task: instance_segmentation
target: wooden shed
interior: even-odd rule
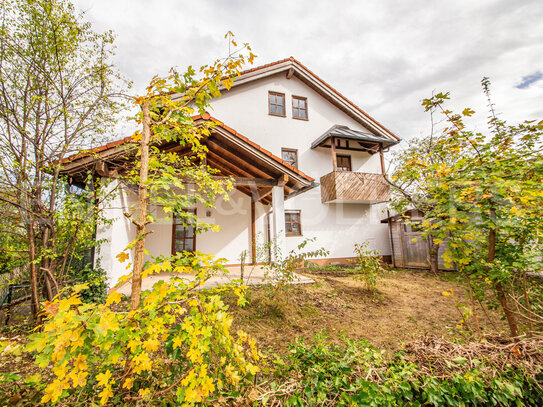
[[[420,210],[413,209],[397,215],[381,220],[381,223],[389,223],[389,229],[392,252],[392,261],[394,267],[429,269],[429,242],[422,237],[422,226],[423,214]],[[440,270],[454,270],[454,267],[446,267],[442,257],[446,249],[446,242],[440,246],[439,253],[438,266]],[[409,218],[409,222],[404,221],[405,218]]]

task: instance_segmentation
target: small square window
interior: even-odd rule
[[[268,96],[269,106],[269,114],[279,116],[285,117],[285,95],[282,93],[272,92],[270,91]]]
[[[294,168],[298,168],[297,157],[297,150],[293,149],[289,149],[283,148],[281,152],[282,152],[282,160],[293,166]]]
[[[300,210],[290,210],[285,212],[285,230],[287,236],[301,236],[301,214]]]
[[[308,120],[308,111],[307,98],[303,97],[293,96],[292,99],[292,117],[296,119]]]
[[[351,158],[350,156],[346,155],[337,155],[337,170],[340,171],[352,171]]]

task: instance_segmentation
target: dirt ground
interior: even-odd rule
[[[397,270],[388,274],[378,282],[377,293],[373,294],[366,290],[363,283],[343,271],[307,274],[317,282],[313,284],[291,286],[284,295],[270,296],[264,288],[250,288],[248,295],[250,304],[241,309],[235,306],[230,307],[234,317],[234,329],[242,329],[255,337],[265,350],[279,352],[284,351],[295,337],[312,337],[314,332],[325,328],[332,340],[339,340],[342,330],[348,338],[369,340],[375,346],[391,350],[400,348],[402,344],[424,334],[432,334],[449,338],[466,336],[465,331],[456,328],[463,315],[455,304],[466,301],[464,288],[455,281],[452,273],[444,273],[436,277],[425,271]],[[478,309],[479,320],[483,329],[489,333],[505,330],[505,325],[496,314]],[[452,290],[455,296],[446,296],[441,293]]]

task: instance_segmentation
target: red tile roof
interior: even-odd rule
[[[203,120],[212,121],[215,125],[219,126],[238,138],[242,140],[271,158],[275,161],[293,171],[304,178],[309,181],[314,181],[314,179],[270,152],[251,140],[212,116],[207,112],[202,115],[197,115],[192,117],[193,121]],[[108,143],[106,145],[87,150],[66,158],[62,160],[62,163],[74,161],[118,146],[132,141],[132,137],[127,137],[120,140]]]

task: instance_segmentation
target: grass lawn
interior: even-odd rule
[[[312,337],[314,332],[325,328],[332,340],[340,340],[342,330],[347,337],[354,339],[367,339],[375,346],[391,350],[399,349],[402,343],[407,342],[421,335],[428,334],[450,338],[460,338],[466,334],[456,328],[462,317],[461,310],[454,304],[467,302],[464,287],[455,281],[455,274],[443,272],[437,277],[425,271],[398,269],[388,273],[378,282],[376,294],[365,289],[364,284],[345,271],[339,270],[332,271],[316,271],[306,274],[317,283],[289,286],[286,292],[271,296],[269,289],[250,287],[248,293],[249,304],[242,308],[232,305],[230,310],[234,316],[234,329],[242,329],[256,338],[263,350],[283,352],[296,336]],[[507,329],[497,313],[479,311],[480,326],[487,332],[497,332]],[[452,290],[455,296],[446,296],[441,293]]]

